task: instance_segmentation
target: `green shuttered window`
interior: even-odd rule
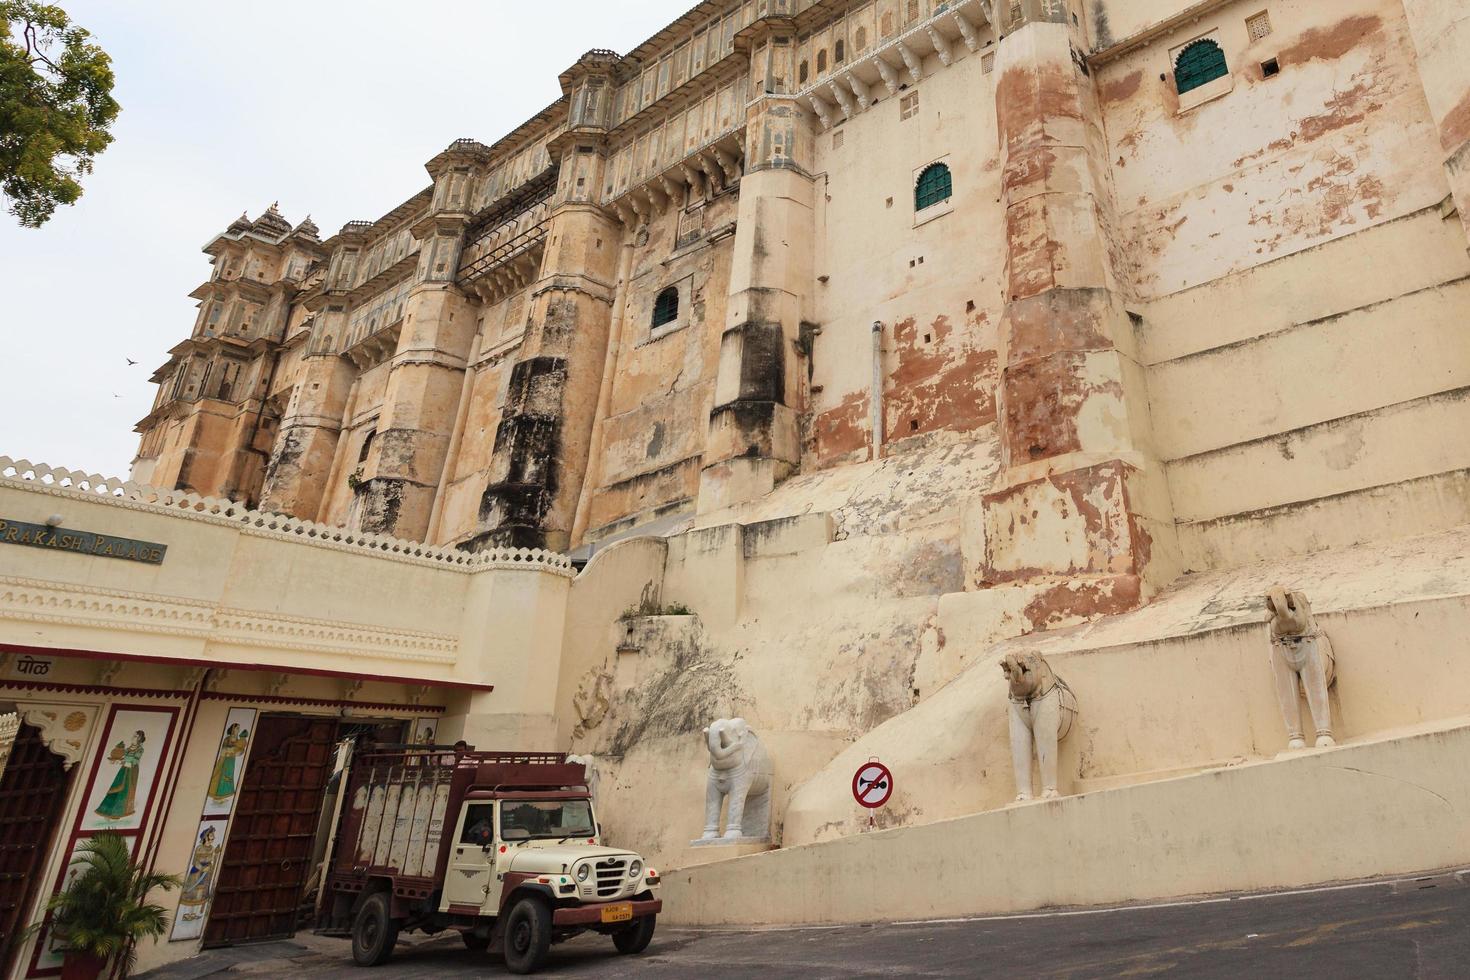
[[[1206,39],[1194,43],[1181,52],[1175,66],[1175,79],[1178,93],[1182,94],[1229,74],[1223,51],[1215,41]]]
[[[677,287],[669,287],[658,294],[654,306],[651,327],[656,328],[673,322],[678,319],[679,305],[679,296]]]
[[[952,196],[952,178],[949,168],[943,164],[936,163],[924,169],[918,179],[915,192],[915,210],[921,210],[948,199]]]

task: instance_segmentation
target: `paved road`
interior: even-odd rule
[[[1470,975],[1470,871],[1423,878],[1292,894],[1249,896],[1162,907],[1141,907],[961,921],[748,932],[660,930],[648,952],[639,957],[618,957],[606,938],[586,936],[555,948],[545,976],[708,978],[992,977],[1065,978],[1182,976],[1201,978],[1269,977],[1461,980]],[[353,968],[345,941],[302,936],[293,942],[221,951],[165,971],[146,974],[149,980],[183,980],[227,971],[241,974],[394,980],[504,975],[496,957],[466,952],[456,936],[402,944],[391,962],[369,974]]]

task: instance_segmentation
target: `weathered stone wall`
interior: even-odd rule
[[[1470,447],[1442,435],[1464,425],[1470,356],[1460,330],[1470,297],[1464,232],[1440,207],[1450,190],[1420,68],[1400,0],[1353,0],[1338,5],[1272,4],[1271,33],[1253,42],[1246,32],[1246,4],[1224,4],[1144,48],[1109,62],[1098,72],[1119,211],[1131,308],[1138,314],[1159,452],[1166,459],[1186,568],[1207,568],[1448,526],[1470,519]],[[1169,47],[1206,33],[1219,39],[1230,68],[1230,89],[1211,101],[1181,108],[1166,61]],[[1280,73],[1264,78],[1261,64],[1275,58]]]
[[[693,510],[707,428],[701,423],[712,407],[720,325],[725,321],[737,193],[729,190],[687,211],[675,208],[653,220],[633,238],[631,273],[624,287],[620,350],[613,376],[595,488],[589,505],[588,537],[594,539],[654,516]],[[679,314],[673,323],[652,327],[655,300],[668,287],[679,290]]]
[[[376,222],[352,222],[329,241],[289,315],[286,349],[263,416],[271,455],[262,502],[286,513],[469,546],[498,536],[581,544],[617,536],[653,519],[740,506],[796,474],[969,439],[997,418],[1006,474],[976,510],[985,531],[968,574],[974,585],[1020,587],[1040,626],[1127,608],[1179,571],[1454,524],[1468,516],[1464,453],[1422,433],[1462,420],[1466,352],[1454,334],[1467,277],[1463,191],[1464,16],[1438,0],[1351,0],[1338,4],[1102,0],[950,5],[882,3],[848,10],[795,3],[757,26],[739,4],[693,60],[645,71],[608,54],[589,53],[564,78],[568,95],[493,147],[459,140],[428,165],[435,183]],[[239,410],[201,403],[187,413],[159,414],[137,465],[152,478],[249,493],[258,464]],[[252,243],[244,223],[212,247],[247,276],[281,276],[286,246]],[[1172,58],[1201,37],[1220,44],[1229,73],[1181,97]],[[916,214],[915,181],[933,163],[950,168],[953,197]],[[572,359],[539,347],[548,324],[576,321]],[[670,285],[680,291],[679,318],[654,331],[652,305]],[[600,213],[586,233],[550,215],[570,201]],[[367,315],[417,282],[397,325]],[[1317,530],[1283,535],[1284,516],[1301,512]],[[677,113],[660,100],[683,85],[693,101]],[[355,456],[370,425],[377,435],[360,467]],[[264,310],[284,308],[247,283]],[[587,100],[595,82],[612,104]],[[1383,511],[1396,494],[1414,505]],[[657,62],[660,41],[638,51]]]
[[[1001,313],[1004,242],[995,232],[1002,225],[998,151],[989,135],[995,126],[994,73],[985,71],[980,57],[965,56],[945,70],[933,54],[924,63],[929,76],[892,97],[878,85],[876,105],[815,139],[815,169],[823,175],[818,202],[815,271],[822,280],[814,291],[814,321],[821,331],[812,342],[808,407],[804,423],[804,466],[828,466],[872,457],[872,324],[882,322],[883,443],[897,450],[973,431],[995,418],[996,329]],[[915,184],[922,169],[936,162],[950,167],[955,195],[932,216],[920,218],[915,212]],[[900,102],[911,95],[918,98],[917,113],[904,120]]]

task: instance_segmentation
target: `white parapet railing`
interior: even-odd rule
[[[466,571],[494,568],[514,568],[536,570],[571,577],[576,573],[566,555],[542,549],[500,548],[474,552],[439,547],[395,537],[332,526],[280,514],[254,510],[237,501],[152,486],[0,455],[0,485],[9,484],[56,494],[123,502],[130,506],[165,512],[180,516],[236,525],[250,533],[307,541],[341,549],[367,551],[381,557],[420,561]]]

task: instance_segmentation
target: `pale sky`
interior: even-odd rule
[[[293,225],[310,213],[326,238],[348,220],[378,218],[429,183],[423,164],[457,137],[493,142],[559,97],[557,75],[591,47],[627,52],[694,5],[694,0],[399,0],[257,0],[228,4],[210,0],[56,0],[112,57],[122,112],[80,200],[38,230],[22,229],[0,209],[0,455],[125,478],[138,443],[132,426],[149,411],[156,388],[146,379],[193,326],[195,301],[186,295],[210,274],[202,246],[246,209],[253,218],[275,200]]]

